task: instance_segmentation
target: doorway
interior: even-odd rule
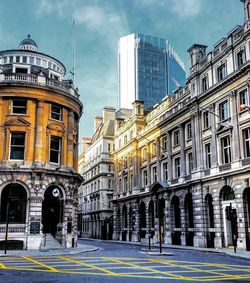
[[[56,186],[52,186],[48,188],[47,188],[44,195],[44,199],[42,205],[42,215],[43,233],[46,234],[50,234],[54,237],[55,237],[57,230],[57,224],[62,223],[63,215],[63,198],[62,193],[60,188]]]

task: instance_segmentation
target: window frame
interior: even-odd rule
[[[18,131],[14,131],[10,133],[10,143],[9,150],[10,148],[9,153],[9,160],[25,160],[25,156],[26,142],[26,132]],[[23,148],[23,153],[22,151],[23,158],[12,158],[13,149],[14,147],[17,148],[15,147],[19,148]],[[24,139],[23,137],[23,144],[17,144],[19,145],[13,144],[12,144],[14,136],[15,135],[23,135]]]
[[[27,106],[28,102],[27,99],[13,99],[12,102],[12,114],[17,115],[26,115],[27,113]],[[14,106],[14,102],[18,102],[19,101],[25,102],[26,105],[25,106],[15,105]],[[26,110],[22,113],[23,112],[14,112],[14,109],[23,109]]]
[[[232,161],[231,143],[231,141],[230,136],[225,136],[220,139],[221,153],[221,163],[224,164],[230,164]],[[229,143],[225,145],[225,144],[223,145],[223,141],[227,141]]]
[[[246,128],[242,130],[243,143],[244,157],[245,158],[250,158],[250,127],[248,128]],[[247,138],[246,133],[248,133],[248,137]]]
[[[205,157],[205,167],[206,169],[210,169],[212,164],[211,161],[211,143],[207,143],[204,145]]]
[[[57,121],[62,121],[62,107],[59,106],[55,104],[51,104],[50,118]],[[61,112],[57,112],[53,111],[53,107],[59,109],[60,111]],[[58,115],[59,118],[54,117],[56,116],[53,117],[53,115]]]
[[[179,146],[180,144],[180,131],[181,130],[177,129],[173,131],[173,145],[175,146]]]
[[[217,77],[217,81],[219,82],[223,80],[227,75],[227,73],[226,62],[223,63],[219,66],[217,68],[217,73],[216,71]]]
[[[225,100],[220,103],[219,104],[219,117],[220,121],[224,121],[230,118],[230,111],[229,102],[227,98],[226,100]],[[225,105],[227,106],[225,109]]]
[[[50,137],[50,141],[49,158],[49,162],[55,164],[59,164],[61,163],[61,159],[62,145],[62,138],[58,136],[51,135]],[[52,151],[55,152],[57,152],[58,161],[57,162],[51,161],[52,157],[51,155]],[[58,149],[52,149],[52,142],[53,138],[54,140],[57,139],[58,141]]]

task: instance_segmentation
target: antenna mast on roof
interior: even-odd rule
[[[72,75],[73,81],[73,85],[75,88],[75,21],[73,18],[73,25],[72,29],[73,27],[72,34],[72,39],[73,55],[73,67],[71,72],[70,72]]]

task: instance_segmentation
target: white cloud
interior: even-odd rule
[[[58,14],[61,16],[63,15],[66,8],[70,3],[68,0],[52,0],[54,1],[48,0],[40,0],[36,10],[37,15],[42,16],[48,15],[52,13]]]
[[[179,19],[182,19],[198,15],[201,11],[204,3],[205,3],[205,0],[161,0],[157,1],[153,0],[137,0],[137,4],[142,5],[149,7],[149,6],[154,9],[159,9],[169,11],[176,15]]]

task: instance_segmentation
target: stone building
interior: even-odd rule
[[[29,36],[20,43],[19,49],[0,51],[0,145],[0,247],[2,247],[5,233],[7,220],[9,221],[8,232],[9,248],[38,249],[45,244],[45,235],[53,235],[63,244],[68,247],[74,245],[77,239],[76,231],[77,211],[77,189],[82,179],[77,173],[77,165],[78,125],[82,109],[78,94],[71,81],[63,79],[66,72],[64,65],[54,57],[38,52],[38,45]]]
[[[80,163],[82,164],[80,172],[83,177],[83,181],[82,185],[79,189],[78,196],[78,230],[82,237],[87,237],[107,239],[112,239],[113,229],[112,209],[113,181],[114,174],[113,169],[113,162],[111,154],[113,148],[115,109],[111,107],[104,107],[102,117],[95,117],[95,125],[94,134],[91,138],[87,137],[82,138],[83,144],[83,152],[81,156]]]
[[[245,12],[245,21],[243,26],[237,26],[217,43],[211,52],[207,53],[205,45],[195,44],[188,50],[191,62],[190,74],[184,87],[177,90],[172,97],[167,97],[149,113],[144,110],[143,102],[139,101],[135,102],[131,113],[115,120],[115,150],[113,155],[115,167],[115,182],[113,199],[114,227],[113,240],[142,241],[151,236],[156,243],[161,238],[168,244],[221,248],[231,246],[235,238],[239,250],[250,250],[250,189],[249,185],[250,171],[250,115],[249,111],[250,69],[250,0],[242,0]]]

